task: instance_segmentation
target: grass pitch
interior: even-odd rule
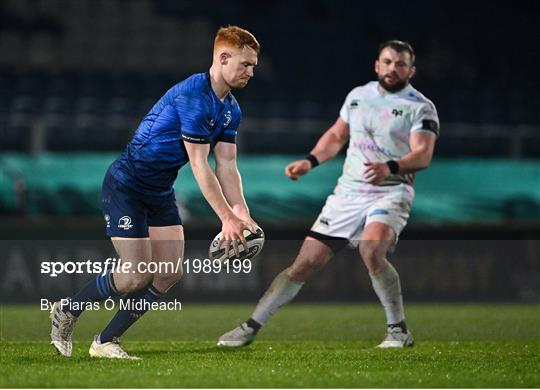
[[[453,387],[540,387],[540,305],[406,305],[407,319],[416,340],[415,348],[403,350],[378,350],[374,348],[385,332],[383,310],[377,305],[355,304],[330,304],[290,305],[282,309],[260,333],[256,342],[245,349],[225,350],[214,346],[218,336],[249,317],[253,306],[225,304],[213,305],[190,304],[183,301],[183,310],[179,312],[155,312],[147,314],[123,339],[123,346],[130,353],[145,359],[139,362],[90,359],[87,352],[92,336],[101,330],[113,313],[104,310],[84,313],[76,329],[73,359],[58,357],[48,343],[49,323],[47,313],[33,306],[1,306],[1,332],[0,387],[59,387],[70,388],[93,387],[291,387]]]

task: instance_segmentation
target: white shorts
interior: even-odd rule
[[[390,226],[396,234],[396,243],[399,235],[406,225],[409,217],[415,190],[410,185],[404,184],[383,187],[367,185],[359,193],[334,193],[328,197],[326,203],[311,229],[314,232],[328,236],[347,239],[352,247],[357,246],[361,238],[361,234],[365,226],[372,222],[380,222]]]

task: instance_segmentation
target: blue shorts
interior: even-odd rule
[[[182,224],[175,198],[174,192],[169,195],[163,196],[153,196],[142,194],[132,190],[119,182],[107,171],[102,188],[102,209],[106,223],[106,232],[108,237],[125,237],[136,238],[149,237],[148,226],[169,226]]]

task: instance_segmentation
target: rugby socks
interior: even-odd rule
[[[390,329],[396,328],[397,327],[401,329],[403,333],[407,333],[407,327],[405,323],[405,321],[402,321],[396,324],[389,324],[388,327]]]
[[[404,313],[402,296],[399,276],[394,267],[388,262],[388,266],[376,274],[370,276],[373,287],[384,309],[387,320],[387,324],[398,324],[404,321]]]
[[[247,326],[248,327],[254,330],[253,334],[256,335],[262,326],[261,324],[251,318],[249,318],[245,323]]]
[[[103,275],[99,275],[94,279],[88,282],[79,292],[69,299],[69,303],[63,306],[62,310],[69,313],[78,318],[85,309],[86,304],[89,302],[98,302],[103,301],[111,297],[115,297],[120,295],[116,288],[113,277],[113,273],[110,271]]]
[[[115,339],[119,338],[141,317],[150,309],[153,303],[157,302],[162,298],[164,294],[160,292],[151,285],[148,287],[128,295],[121,300],[121,307],[111,321],[99,336],[99,342],[103,344],[104,343],[111,342]]]
[[[283,271],[275,278],[270,286],[258,303],[251,317],[251,320],[255,321],[262,326],[280,307],[289,302],[297,295],[304,283],[293,281],[287,276],[287,269]]]

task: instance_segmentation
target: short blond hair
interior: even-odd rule
[[[221,27],[217,32],[214,42],[214,54],[221,46],[235,47],[241,49],[245,47],[249,47],[255,51],[258,56],[260,52],[260,45],[255,37],[248,31],[237,26],[228,26],[226,27]]]

